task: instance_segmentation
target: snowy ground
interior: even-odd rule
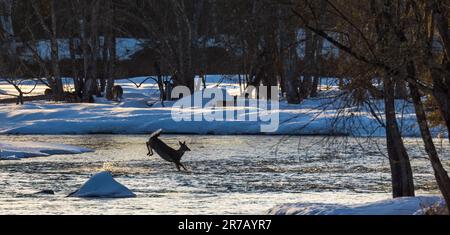
[[[125,88],[124,100],[120,103],[109,102],[103,99],[99,99],[96,104],[63,104],[44,101],[28,102],[24,106],[8,105],[0,104],[0,134],[146,134],[150,133],[161,128],[167,133],[180,134],[261,134],[261,127],[262,121],[239,121],[233,120],[208,122],[204,121],[187,121],[177,122],[172,119],[173,103],[167,102],[163,105],[158,102],[158,92],[157,87],[153,80],[149,80],[139,88],[127,80],[117,82]],[[310,99],[299,105],[289,105],[285,101],[281,101],[278,109],[269,111],[270,115],[279,115],[280,120],[278,130],[269,134],[316,135],[385,136],[384,131],[368,109],[346,105],[344,99],[338,98],[339,93],[336,88],[333,80],[323,79],[322,91],[320,98]],[[419,136],[412,105],[407,102],[399,101],[397,105],[400,123],[405,136]],[[208,76],[208,88],[214,87],[218,85],[232,95],[238,94],[240,90],[236,77]],[[233,117],[238,118],[237,110],[246,109],[245,118],[254,113],[262,113],[266,110],[250,107],[227,108],[236,111]],[[372,106],[382,119],[383,104],[379,101],[373,101]],[[14,92],[12,86],[0,82],[0,90],[10,93]],[[210,109],[196,107],[193,112],[203,114],[211,113]],[[45,87],[39,86],[34,93],[42,93]],[[141,83],[145,78],[133,78],[134,82]],[[28,84],[30,90],[35,84]],[[23,90],[27,90],[26,84]]]
[[[441,197],[426,197],[422,196],[420,197],[401,198],[369,203],[361,205],[346,206],[337,204],[310,204],[306,203],[294,204],[288,204],[276,207],[270,210],[268,214],[279,215],[424,215],[429,208],[434,208],[438,211],[445,211],[445,203]]]
[[[92,152],[92,150],[85,148],[68,145],[60,144],[56,144],[33,142],[5,142],[1,141],[0,144],[0,160],[19,160],[24,158],[39,157],[43,157],[52,155],[75,154],[79,154],[83,153]]]

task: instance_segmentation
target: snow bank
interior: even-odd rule
[[[124,89],[124,99],[122,103],[111,102],[101,99],[97,99],[95,104],[63,104],[43,101],[29,102],[22,106],[0,104],[0,134],[148,134],[163,128],[165,133],[177,134],[260,134],[299,135],[342,135],[365,136],[385,136],[385,131],[372,115],[368,107],[344,107],[347,101],[336,98],[339,94],[333,84],[333,80],[322,79],[323,86],[326,91],[321,92],[321,97],[306,100],[300,105],[291,105],[281,100],[279,108],[270,112],[279,114],[279,127],[277,131],[269,133],[261,133],[262,121],[236,121],[249,119],[250,114],[267,112],[257,107],[228,107],[227,110],[234,109],[234,120],[218,121],[187,121],[177,122],[173,120],[172,115],[174,102],[166,102],[162,104],[158,102],[159,92],[157,85],[150,79],[139,88],[126,80],[117,81]],[[413,107],[409,102],[397,101],[399,123],[404,137],[415,137],[420,136]],[[208,80],[208,88],[215,87],[219,83],[221,88],[225,89],[232,95],[238,94],[240,89],[236,82],[235,77],[231,76],[224,80],[221,76],[209,75]],[[383,119],[383,101],[373,101],[373,107]],[[202,115],[212,113],[208,108],[196,107],[191,111]],[[137,83],[144,82],[147,78],[132,78]],[[238,114],[237,110],[246,110],[246,114]],[[0,83],[0,88],[11,88]]]
[[[288,204],[276,207],[270,210],[268,214],[275,215],[423,215],[425,210],[428,208],[436,206],[444,208],[445,207],[445,203],[443,199],[439,197],[405,197],[360,205],[348,206],[333,204],[310,204],[306,203],[296,204]]]
[[[323,106],[330,100],[324,99],[309,100],[300,105],[289,105],[284,103],[280,103],[280,109],[272,111],[278,113],[280,124],[277,131],[269,133],[261,133],[261,124],[268,125],[260,121],[236,121],[240,120],[248,120],[249,114],[258,113],[259,109],[251,107],[236,107],[235,111],[245,109],[247,113],[232,121],[186,121],[176,122],[172,117],[172,103],[165,102],[164,106],[156,104],[152,107],[147,106],[148,97],[127,93],[123,103],[117,104],[102,102],[95,104],[59,104],[38,102],[28,103],[22,106],[0,105],[0,119],[4,122],[0,126],[0,134],[134,134],[148,134],[160,129],[164,129],[165,133],[177,134],[250,134],[309,135],[342,135],[365,136],[385,136],[385,131],[367,111],[356,111],[352,117],[351,111],[339,117],[340,113],[338,107],[333,106],[323,111]],[[416,125],[415,117],[410,111],[402,117],[402,129],[404,137],[415,137],[420,135]],[[210,109],[195,108],[194,113],[207,114],[211,113]]]
[[[74,193],[70,195],[70,197],[89,198],[129,198],[137,196],[126,187],[119,183],[115,180],[110,172],[101,172],[96,174],[89,179],[81,188]]]
[[[24,158],[39,157],[43,157],[52,155],[63,154],[79,154],[89,152],[93,152],[93,150],[85,148],[67,145],[59,144],[44,143],[34,142],[0,142],[0,160],[19,160]]]

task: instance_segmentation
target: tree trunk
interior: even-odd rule
[[[304,61],[305,67],[303,73],[303,78],[300,90],[300,95],[301,99],[306,99],[310,96],[313,83],[312,70],[313,70],[315,45],[314,38],[312,31],[308,29],[305,29],[305,52]]]
[[[450,179],[448,175],[439,158],[438,153],[434,144],[430,130],[428,125],[427,118],[424,107],[418,87],[414,84],[410,84],[410,91],[411,95],[414,105],[417,119],[418,123],[425,146],[425,149],[429,157],[435,175],[436,181],[441,192],[446,202],[447,206],[450,212]]]
[[[93,79],[92,86],[92,94],[97,96],[97,98],[101,96],[100,92],[98,79],[99,79],[98,69],[99,53],[99,36],[98,38],[99,32],[99,8],[100,0],[96,0],[92,1],[93,5],[91,11],[91,28],[90,32],[91,32],[90,38],[91,50],[90,52],[91,56],[91,72],[90,79]]]
[[[314,62],[313,66],[314,76],[313,83],[311,89],[311,97],[317,97],[319,91],[319,87],[321,78],[322,71],[321,70],[322,62],[321,64],[322,58],[323,46],[324,42],[323,38],[315,34],[314,39],[315,48],[314,51]]]
[[[166,94],[164,84],[165,86],[163,79],[159,62],[155,60],[154,67],[157,77],[157,83],[160,93],[160,99],[162,102],[166,100],[168,98]]]
[[[446,202],[447,206],[450,212],[450,178],[441,161],[439,157],[438,153],[434,144],[432,135],[430,131],[425,110],[420,91],[416,84],[409,83],[410,92],[415,109],[417,120],[421,133],[422,138],[424,142],[425,148],[427,153],[434,172],[437,184]],[[407,67],[407,75],[413,78],[417,77],[417,74],[414,62],[410,61]]]
[[[413,178],[412,170],[408,154],[404,145],[399,128],[396,117],[394,90],[394,84],[391,78],[384,78],[385,104],[386,132],[387,146],[391,170],[392,178],[393,196],[394,198],[401,197],[415,196],[415,192]]]
[[[57,27],[55,7],[55,1],[53,0],[49,2],[51,22],[49,27],[42,14],[41,9],[35,0],[32,0],[31,4],[38,19],[39,23],[43,29],[46,33],[50,40],[51,58],[51,63],[53,78],[47,78],[52,89],[54,95],[54,99],[58,101],[58,100],[62,100],[63,96],[63,87],[61,79],[59,64],[59,53],[57,37]]]
[[[198,27],[196,22],[190,21],[185,8],[184,1],[172,0],[172,4],[174,8],[175,17],[175,21],[178,31],[177,39],[176,40],[178,45],[177,58],[177,69],[176,80],[174,85],[180,85],[188,87],[192,93],[194,90],[194,86],[195,70],[192,57],[192,52],[197,46],[198,41],[197,32],[194,32],[192,27],[194,27],[194,31]]]
[[[72,70],[72,77],[74,85],[75,93],[77,94],[78,98],[81,98],[82,92],[82,88],[78,71],[77,60],[76,53],[77,49],[77,44],[75,40],[75,36],[73,35],[71,35],[70,42],[70,54]]]
[[[289,47],[289,49],[285,59],[285,79],[286,99],[289,104],[298,104],[301,102],[300,93],[300,77],[301,71],[297,53],[297,47]],[[297,34],[292,32],[289,36],[289,43],[296,45],[297,39]]]
[[[0,15],[0,22],[4,32],[7,34],[6,37],[8,54],[11,55],[15,56],[17,52],[17,45],[15,37],[15,34],[13,26],[12,15],[13,0],[1,0],[0,3],[2,6],[4,10],[3,15]]]
[[[311,91],[311,95],[309,96],[313,97],[317,97],[318,95],[320,80],[321,78],[319,76],[315,76],[313,80]]]
[[[445,122],[445,124],[447,128],[448,133],[450,133],[450,93],[450,89],[445,87],[441,82],[436,82],[435,80],[434,85],[433,96],[436,100],[438,104],[441,115],[443,118]],[[449,142],[450,140],[450,134],[449,135]],[[442,75],[437,75],[440,76]]]
[[[89,60],[88,42],[87,35],[87,14],[86,16],[87,3],[84,1],[80,1],[79,4],[78,20],[80,33],[79,32],[81,45],[83,62],[83,77],[82,81],[80,85],[82,87],[82,102],[88,102],[91,98],[91,84],[89,76],[90,75]]]
[[[300,71],[298,63],[295,63],[295,66],[293,61],[291,61],[288,71],[286,75],[286,98],[288,103],[291,104],[297,104],[301,103],[300,88]]]
[[[278,74],[282,98],[285,94],[287,89],[286,88],[286,73],[287,67],[288,61],[287,63],[288,58],[286,54],[287,38],[288,40],[284,18],[285,17],[284,13],[284,9],[280,6],[279,5],[277,12],[277,24],[278,28],[277,31],[279,44],[278,53],[277,73]]]
[[[398,80],[396,81],[395,82],[395,98],[397,99],[401,99],[406,100],[408,97],[408,93],[406,85],[406,82],[403,80]]]
[[[59,49],[58,45],[56,19],[55,6],[55,2],[56,1],[52,0],[50,4],[51,4],[51,41],[50,39],[51,47],[51,53],[52,69],[55,83],[54,86],[55,86],[53,92],[54,92],[55,100],[62,100],[63,98],[63,93],[64,93],[59,64]]]
[[[276,35],[275,30],[271,27],[265,31],[264,43],[265,51],[264,55],[262,59],[262,74],[263,80],[262,78],[263,85],[268,87],[277,86],[278,84],[276,73],[276,58],[277,44],[275,36]],[[272,95],[278,96],[278,94],[271,94],[271,92],[268,92],[265,98],[270,99],[272,98]]]
[[[106,87],[106,98],[111,101],[114,97],[113,98],[113,93],[112,91],[115,83],[114,80],[114,74],[115,74],[114,70],[116,53],[115,52],[115,45],[117,45],[113,42],[116,40],[115,36],[111,36],[110,38],[109,36],[107,43],[108,51],[109,57],[108,55],[107,66],[107,71],[106,78],[107,76]]]
[[[427,2],[432,10],[433,14],[434,23],[436,24],[437,32],[439,35],[442,42],[444,53],[444,58],[442,63],[442,67],[444,71],[436,71],[432,65],[428,65],[433,79],[433,84],[434,88],[433,95],[438,103],[440,111],[447,127],[447,130],[449,134],[449,142],[450,140],[450,49],[449,16],[448,3],[445,1],[439,0],[427,1]],[[428,53],[429,53],[428,58],[433,59],[430,46]],[[432,29],[430,33],[434,33]],[[430,38],[433,40],[433,37]]]
[[[106,62],[105,67],[106,75],[105,73],[106,79],[106,98],[111,101],[114,97],[113,93],[115,69],[114,70],[116,58],[116,40],[114,28],[113,29],[114,23],[114,8],[113,4],[109,1],[107,1],[106,6],[108,12],[107,15],[106,25],[107,29],[107,36],[105,39],[104,46],[106,49]]]

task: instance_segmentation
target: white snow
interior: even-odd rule
[[[409,197],[393,199],[359,205],[348,206],[336,204],[314,204],[310,203],[290,204],[282,205],[274,208],[269,211],[269,214],[276,215],[423,215],[427,209],[432,207],[445,208],[445,203],[442,198],[435,196],[422,196],[420,197]]]
[[[261,121],[242,121],[232,120],[208,122],[204,121],[186,121],[178,122],[174,121],[171,115],[173,111],[181,111],[171,107],[175,102],[164,102],[164,106],[158,102],[159,92],[153,80],[149,80],[139,88],[127,80],[121,80],[116,83],[124,87],[124,100],[120,103],[110,102],[103,99],[97,99],[97,104],[66,104],[43,101],[27,102],[22,106],[0,104],[0,134],[147,134],[162,128],[166,133],[181,134],[261,134]],[[333,83],[333,79],[324,79],[322,88],[321,97],[306,100],[301,105],[291,105],[282,100],[278,108],[267,113],[280,116],[280,124],[278,130],[269,134],[316,135],[327,135],[334,134],[360,136],[384,136],[385,132],[367,107],[346,106],[344,99],[337,97],[339,93]],[[404,101],[397,101],[398,117],[404,137],[415,137],[420,136],[412,104]],[[208,78],[208,88],[216,87],[219,82],[219,88],[225,89],[232,95],[237,95],[240,91],[236,76],[228,76],[222,81],[223,76],[211,75]],[[235,110],[247,110],[247,114],[235,115],[233,117],[248,118],[251,113],[263,113],[267,110],[244,106],[230,109]],[[373,107],[382,120],[383,116],[383,101],[373,100]],[[192,111],[203,115],[211,113],[210,109],[196,107]],[[0,89],[12,91],[9,85],[0,83]],[[133,78],[136,83],[142,82],[146,78]],[[441,130],[433,130],[436,135]],[[44,90],[40,86],[37,90]]]
[[[24,158],[39,157],[43,157],[52,155],[63,154],[79,154],[87,152],[92,152],[92,150],[85,148],[67,145],[61,144],[42,143],[36,142],[0,142],[0,160],[19,160]]]
[[[110,172],[101,172],[96,174],[89,179],[79,190],[77,190],[74,194],[70,195],[71,197],[88,198],[127,198],[136,197],[136,195],[127,188],[115,180]]]

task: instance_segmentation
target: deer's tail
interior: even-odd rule
[[[160,129],[155,132],[151,134],[150,139],[154,138],[158,138],[162,133],[163,131],[164,130]]]

